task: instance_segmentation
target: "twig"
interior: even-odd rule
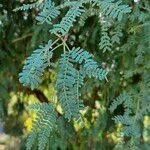
[[[33,35],[33,33],[29,33],[29,34],[23,36],[19,38],[13,40],[12,43],[15,43],[24,39]]]

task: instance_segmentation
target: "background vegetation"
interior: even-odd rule
[[[47,21],[41,23],[41,19],[35,17],[41,12],[40,8],[31,9],[24,11],[12,11],[25,3],[34,3],[36,0],[1,0],[0,5],[0,119],[0,139],[1,145],[0,150],[4,144],[6,149],[25,149],[27,136],[33,131],[34,124],[37,116],[43,115],[42,112],[36,112],[30,109],[36,102],[42,111],[44,105],[53,103],[57,110],[59,117],[57,124],[57,128],[50,132],[52,136],[48,136],[48,142],[44,149],[87,149],[92,150],[131,149],[150,150],[150,120],[149,116],[150,108],[150,0],[144,0],[135,1],[131,0],[125,0],[121,2],[108,0],[99,2],[106,2],[107,5],[101,3],[99,9],[98,0],[89,0],[89,4],[84,4],[84,12],[78,16],[77,20],[67,33],[67,44],[69,48],[78,47],[85,49],[93,55],[98,64],[108,72],[107,79],[101,80],[90,78],[86,78],[83,86],[80,90],[82,100],[85,107],[81,112],[83,120],[83,126],[74,121],[68,122],[64,115],[58,102],[59,96],[55,87],[58,73],[58,60],[63,52],[62,47],[57,49],[52,59],[52,67],[45,70],[41,84],[32,90],[29,86],[24,87],[19,82],[19,74],[22,70],[26,58],[32,54],[33,50],[37,49],[39,45],[48,43],[49,40],[56,40],[56,36],[48,31],[54,26]],[[65,6],[62,10],[58,18],[54,19],[54,24],[58,24],[65,15],[68,10]],[[66,1],[55,0],[56,7]],[[38,149],[38,141],[31,149]],[[119,7],[121,5],[128,6],[123,8]],[[109,9],[114,12],[112,13],[108,12]],[[44,143],[45,138],[40,142]],[[123,16],[118,14],[123,12]],[[28,150],[31,147],[27,145]],[[45,105],[44,111],[47,110]],[[26,5],[23,9],[27,9]]]

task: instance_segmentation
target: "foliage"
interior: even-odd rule
[[[6,132],[10,134],[16,134],[16,127],[18,125],[19,135],[25,134],[21,117],[25,114],[28,115],[29,110],[34,110],[36,114],[36,119],[32,121],[32,129],[27,136],[26,149],[93,149],[142,149],[147,150],[150,146],[148,139],[149,133],[149,128],[145,121],[145,117],[149,118],[150,110],[150,78],[149,74],[150,68],[150,37],[150,23],[149,19],[150,7],[150,2],[146,0],[132,1],[128,0],[124,1],[118,0],[76,0],[72,1],[64,0],[30,0],[24,1],[21,7],[19,1],[12,2],[7,6],[4,1],[0,6],[0,32],[2,35],[0,38],[0,61],[1,65],[0,82],[0,109],[2,120],[5,124]],[[22,63],[24,63],[23,70],[19,74],[22,67]],[[34,104],[33,99],[40,102]],[[18,72],[20,84],[19,85],[17,76]],[[11,120],[15,120],[13,124]],[[21,84],[25,85],[22,88]]]
[[[42,23],[44,23],[46,20],[46,23],[51,24],[51,20],[57,17],[60,13],[59,9],[56,7],[55,6],[54,2],[50,1],[47,0],[47,2],[46,0],[43,7],[43,11],[39,13],[37,17],[36,16],[36,20],[37,20]]]
[[[27,145],[26,145],[28,150],[30,150],[35,143],[36,140],[38,140],[38,149],[41,150],[45,149],[47,143],[53,129],[55,125],[56,121],[56,115],[52,106],[46,103],[42,103],[44,104],[33,104],[31,107],[32,109],[37,111],[36,116],[38,116],[34,122],[33,121],[32,129],[27,140]]]
[[[29,56],[25,62],[24,69],[23,67],[23,72],[19,74],[20,78],[20,83],[24,83],[22,84],[26,86],[29,85],[30,85],[32,89],[36,88],[42,81],[41,77],[42,77],[44,70],[47,66],[50,66],[50,60],[53,54],[51,50],[50,52],[52,42],[50,41],[47,42],[49,43],[44,46],[41,46],[40,44],[39,49],[36,49],[30,57]]]
[[[123,14],[130,13],[131,11],[131,7],[130,7],[127,5],[120,4],[123,2],[120,0],[116,2],[113,0],[106,0],[104,1],[105,0],[99,2],[98,0],[98,6],[99,4],[102,11],[103,14],[104,12],[104,15],[114,18],[117,18],[119,22],[120,21],[121,21],[123,17]]]

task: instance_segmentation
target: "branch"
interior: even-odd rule
[[[41,103],[45,102],[48,103],[49,103],[48,99],[47,98],[43,93],[44,92],[40,92],[42,91],[36,89],[32,90],[30,88],[26,88],[25,90],[27,94],[32,94],[36,96]]]
[[[14,43],[15,43],[24,39],[33,35],[33,33],[29,33],[29,34],[23,36],[15,39],[11,42]]]

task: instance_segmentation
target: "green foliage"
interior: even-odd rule
[[[79,22],[80,26],[84,26],[86,22],[86,20],[90,17],[94,16],[95,15],[99,15],[99,10],[95,8],[94,8],[90,7],[92,8],[86,9],[85,10],[80,17]]]
[[[125,93],[122,94],[115,100],[114,101],[110,107],[110,111],[113,112],[117,107],[118,106],[122,104],[123,104],[124,108],[124,114],[122,115],[118,115],[113,118],[113,120],[117,123],[121,123],[126,126],[124,127],[122,133],[123,131],[123,135],[128,136],[132,135],[135,136],[139,133],[137,123],[136,121],[135,123],[136,119],[135,121],[133,116],[129,116],[133,113],[132,110],[133,112],[132,108],[133,109],[132,103],[133,105],[133,100],[129,94]]]
[[[59,92],[58,97],[60,101],[62,108],[65,113],[65,117],[69,119],[69,120],[75,117],[76,118],[78,117],[80,109],[82,108],[82,104],[83,105],[81,100],[79,100],[80,92],[79,94],[79,89],[83,84],[83,79],[82,75],[80,75],[78,70],[75,69],[73,65],[70,61],[70,58],[68,53],[63,53],[65,54],[62,54],[59,64],[59,72],[57,77],[57,81],[56,83],[58,94]]]
[[[78,17],[85,11],[81,8],[83,8],[82,3],[78,2],[76,2],[76,4],[75,2],[73,6],[71,6],[71,7],[68,11],[67,13],[62,19],[60,23],[61,24],[55,24],[53,30],[52,28],[51,33],[58,33],[56,32],[63,34],[61,35],[66,35],[64,34],[68,33],[69,29],[73,26],[73,22],[77,21],[76,20],[76,17]]]
[[[120,123],[124,125],[122,129],[122,131],[121,135],[131,137],[131,140],[135,140],[141,136],[142,134],[140,128],[141,128],[140,123],[144,118],[143,118],[144,116],[149,114],[150,113],[149,100],[150,94],[149,90],[145,89],[147,86],[147,89],[149,84],[146,77],[146,81],[144,84],[144,88],[143,86],[143,82],[140,86],[140,90],[139,94],[138,92],[133,90],[127,93],[125,92],[117,97],[112,103],[109,109],[112,113],[113,112],[118,108],[118,106],[123,104],[124,112],[124,114],[122,115],[117,115],[112,118],[116,123]],[[135,144],[134,146],[136,146]]]
[[[123,35],[122,30],[122,26],[123,25],[120,24],[116,25],[115,29],[114,30],[114,31],[111,32],[111,37],[112,35],[111,39],[111,43],[114,44],[120,44],[120,39]]]
[[[48,0],[43,4],[45,4],[43,9],[42,12],[40,12],[36,18],[36,20],[42,23],[47,22],[45,23],[51,24],[51,20],[57,17],[60,13],[59,9],[56,7],[55,6],[54,2],[50,1],[52,0]]]
[[[122,104],[124,104],[124,108],[128,109],[126,110],[129,111],[131,106],[132,105],[132,101],[131,96],[124,92],[125,93],[121,94],[114,100],[109,109],[111,113],[114,112],[114,111],[117,107],[118,106]],[[128,114],[130,113],[128,112],[128,113],[126,112]]]
[[[106,79],[107,71],[101,68],[99,68],[99,67],[97,63],[97,62],[92,59],[92,54],[91,54],[88,52],[80,48],[74,48],[69,52],[71,56],[71,57],[74,61],[79,63],[80,64],[84,65],[80,67],[82,68],[81,69],[82,73],[86,75],[91,78],[92,77],[98,78],[100,80]]]
[[[42,7],[42,3],[41,3],[37,1],[38,2],[35,2],[31,4],[23,4],[22,6],[15,9],[14,8],[15,13],[17,11],[27,10],[35,8],[36,8],[40,7],[38,8]]]
[[[55,112],[54,113],[54,109],[50,104],[44,103],[42,104],[33,104],[30,108],[36,111],[36,119],[33,123],[32,130],[28,136],[27,141],[27,142],[26,146],[28,150],[30,150],[32,148],[36,141],[38,142],[38,149],[40,150],[44,150],[48,141],[52,131],[54,127],[55,129],[56,118],[57,116]]]
[[[104,0],[100,1],[98,0],[94,0],[96,1],[97,1],[97,2],[100,7],[103,14],[107,16],[115,19],[116,17],[118,21],[121,21],[123,17],[123,14],[130,13],[131,11],[131,7],[130,7],[127,5],[120,4],[123,2],[120,0],[116,2],[114,1],[116,0]]]
[[[131,13],[131,9],[128,5],[122,4],[122,1],[116,1],[112,0],[102,1],[93,0],[87,1],[73,1],[65,2],[59,6],[55,6],[53,1],[43,1],[43,6],[41,12],[37,14],[36,20],[42,23],[46,22],[46,23],[54,25],[50,32],[59,38],[52,44],[51,40],[46,46],[42,47],[34,52],[26,61],[24,66],[23,71],[20,75],[20,82],[26,85],[31,85],[32,89],[38,87],[42,80],[41,78],[43,73],[45,69],[49,64],[50,59],[52,56],[52,51],[53,51],[63,45],[63,54],[60,55],[58,66],[58,73],[56,83],[56,88],[58,97],[58,101],[60,104],[65,117],[69,121],[74,119],[80,122],[82,118],[80,112],[84,109],[83,100],[80,99],[81,95],[81,88],[84,86],[86,77],[93,77],[101,80],[106,79],[107,71],[99,67],[97,62],[93,60],[93,55],[83,49],[79,47],[70,49],[66,42],[67,42],[69,32],[75,21],[77,21],[77,17],[79,17],[79,25],[84,26],[87,19],[92,16],[101,14],[105,16],[99,16],[101,19],[101,36],[99,46],[99,48],[103,50],[103,52],[110,51],[116,44],[120,44],[121,42],[120,38],[123,36],[122,29],[124,25],[119,22],[124,18],[123,14]],[[140,137],[140,126],[137,125],[140,119],[149,112],[148,107],[140,107],[140,103],[138,99],[136,102],[134,102],[136,90],[129,93],[125,93],[121,94],[110,106],[110,111],[113,112],[117,109],[119,105],[123,105],[124,111],[124,115],[114,115],[113,120],[117,123],[121,123],[124,125],[122,130],[123,136]],[[38,136],[39,149],[43,149],[48,141],[49,133],[47,136],[47,131],[41,129],[42,126],[38,128],[43,131]],[[65,9],[66,7],[69,8],[65,16],[61,19],[60,23],[52,24],[52,19],[56,18],[60,13],[60,9]],[[143,48],[140,43],[137,53],[136,64],[137,64],[141,64],[142,60],[138,63],[139,59],[143,57]],[[37,134],[31,134],[28,143],[33,142]],[[126,47],[130,49],[135,41],[130,41],[122,49]],[[86,8],[86,3],[92,3],[92,8]],[[36,122],[36,126],[40,122],[42,116]],[[62,43],[55,46],[59,39]],[[118,23],[114,23],[113,19],[117,19]],[[94,10],[94,13],[90,12],[90,10]],[[33,132],[36,127],[33,126]],[[27,144],[29,148],[32,143],[31,144]],[[50,120],[49,118],[45,118],[46,120]],[[44,114],[43,118],[47,116]],[[48,121],[50,124],[51,126],[51,121]],[[52,121],[52,124],[56,121]],[[53,129],[50,127],[50,131]],[[54,45],[52,49],[52,45]],[[140,113],[139,108],[141,111]]]
[[[109,22],[105,22],[102,24],[101,35],[102,33],[100,44],[99,42],[100,50],[101,48],[104,52],[108,50],[109,51],[111,51],[112,43],[111,44],[111,39],[108,34],[108,31],[111,25]]]
[[[76,120],[79,116],[79,112],[83,107],[83,102],[78,98],[80,97],[79,88],[81,88],[84,83],[84,81],[85,75],[86,75],[91,78],[92,76],[101,80],[106,78],[107,72],[104,70],[98,67],[97,62],[96,62],[92,59],[92,55],[88,52],[80,48],[72,48],[72,50],[68,52],[63,52],[65,53],[61,55],[61,58],[59,62],[59,73],[58,73],[56,85],[59,97],[58,95],[62,108],[65,113],[65,117],[69,119],[69,120],[72,118],[76,118]],[[80,68],[82,69],[78,70],[76,69],[73,63],[73,61],[80,64]]]
[[[35,50],[31,56],[26,59],[25,64],[23,68],[23,69],[22,73],[19,74],[20,78],[21,79],[19,79],[21,83],[25,86],[30,85],[31,87],[31,89],[33,89],[37,87],[38,87],[39,83],[43,82],[42,81],[42,76],[44,71],[47,66],[50,66],[50,59],[51,59],[53,54],[51,50],[52,46],[51,48],[52,41],[50,39],[49,42],[45,45],[44,46],[40,45],[38,49]]]
[[[150,6],[150,2],[146,0],[135,1],[127,0],[123,1],[119,0],[75,0],[71,1],[65,0],[29,0],[20,2],[24,4],[18,8],[19,1],[10,1],[7,6],[3,0],[0,5],[0,66],[1,70],[0,75],[0,103],[1,119],[4,123],[5,131],[12,135],[20,135],[25,133],[26,121],[28,114],[28,104],[36,113],[36,118],[32,123],[32,129],[27,138],[26,149],[50,149],[54,150],[59,149],[96,149],[94,150],[117,149],[130,149],[149,150],[150,145],[149,142],[150,129],[149,125],[150,103],[150,77],[149,73],[150,69],[150,24],[149,20]],[[19,75],[19,84],[17,76],[21,69],[25,59],[23,70]],[[40,102],[35,104],[31,105],[35,100]],[[11,12],[15,7],[17,12]],[[22,87],[21,83],[28,87]],[[22,126],[25,120],[25,127]],[[24,150],[24,146],[19,149]],[[34,48],[35,50],[31,53]]]

